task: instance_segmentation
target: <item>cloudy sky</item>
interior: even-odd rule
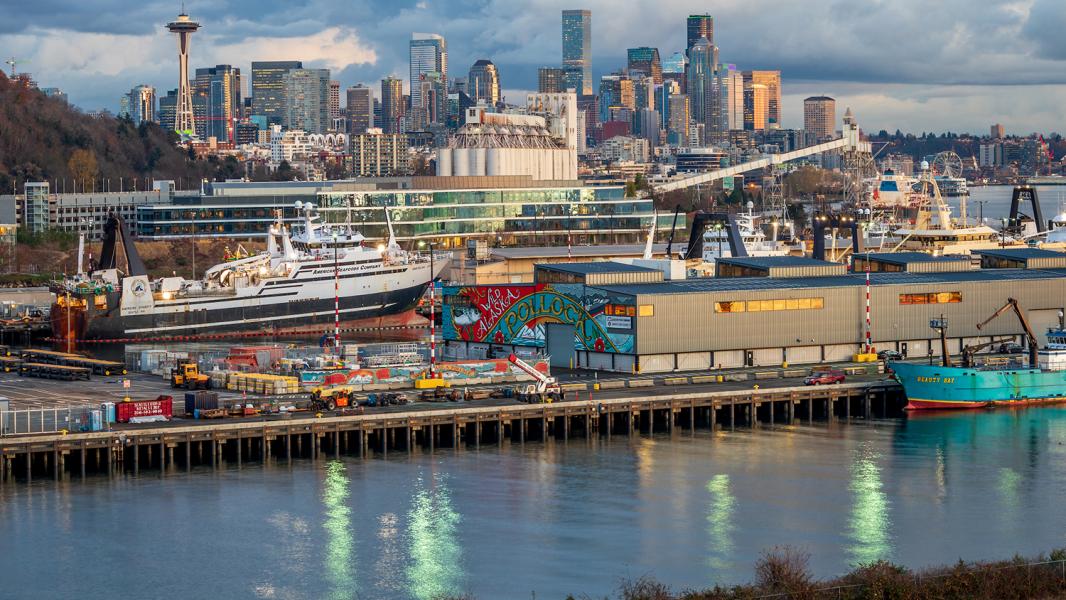
[[[359,82],[375,85],[385,75],[407,76],[407,42],[412,32],[437,32],[448,38],[450,77],[465,73],[477,58],[489,58],[499,66],[505,94],[515,102],[536,85],[536,67],[560,61],[560,9],[585,8],[593,10],[593,55],[595,76],[623,67],[627,46],[656,45],[664,57],[685,46],[685,15],[709,12],[713,15],[721,60],[745,68],[782,70],[784,127],[801,126],[803,97],[824,93],[838,98],[838,106],[851,105],[865,130],[988,132],[988,124],[1001,121],[1011,133],[1066,131],[1066,0],[722,0],[697,2],[680,0],[586,0],[579,4],[546,0],[187,0],[187,11],[204,27],[193,37],[191,68],[227,63],[241,67],[247,81],[251,60],[301,59],[306,66],[329,67],[344,87]],[[64,88],[78,107],[117,109],[119,95],[140,82],[164,91],[177,86],[176,42],[162,27],[179,12],[180,2],[117,0],[0,0],[0,54],[22,58],[41,85]]]

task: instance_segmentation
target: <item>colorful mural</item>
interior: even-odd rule
[[[577,350],[614,353],[631,353],[634,347],[633,318],[608,314],[607,310],[622,303],[624,299],[610,297],[603,292],[577,284],[528,284],[524,285],[498,285],[443,288],[445,300],[442,310],[442,325],[445,340],[521,345],[545,347],[545,323],[561,323],[573,325],[575,329],[575,346]]]
[[[409,383],[422,376],[427,369],[425,365],[404,366],[358,369],[314,370],[301,371],[299,375],[301,385],[309,386],[326,385],[345,385],[392,383]],[[443,378],[461,386],[461,379],[476,379],[502,375],[522,375],[521,371],[505,359],[491,359],[487,360],[437,363],[436,370]],[[533,367],[548,375],[549,367],[545,360],[534,362]]]

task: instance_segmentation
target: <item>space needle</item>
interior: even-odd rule
[[[200,24],[191,20],[185,12],[183,2],[182,11],[175,21],[168,23],[166,27],[169,31],[178,35],[179,47],[179,65],[180,75],[174,129],[184,139],[192,138],[195,134],[194,118],[189,79],[188,59],[190,40],[191,35],[200,28]]]

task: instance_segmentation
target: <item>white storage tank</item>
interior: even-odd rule
[[[437,169],[437,176],[452,176],[452,154],[453,150],[449,148],[442,148],[438,150]]]
[[[453,174],[456,176],[470,176],[469,168],[471,161],[470,155],[471,153],[469,149],[463,148],[458,148],[453,150]]]
[[[486,161],[486,174],[490,176],[496,176],[501,175],[501,165],[500,148],[491,148],[487,150]]]
[[[473,151],[473,155],[474,163],[471,168],[471,175],[479,176],[483,176],[487,174],[486,165],[487,159],[486,161],[487,149],[485,148],[475,148]]]

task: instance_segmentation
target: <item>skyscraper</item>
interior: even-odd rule
[[[671,95],[668,99],[668,109],[669,114],[668,123],[668,143],[676,145],[684,145],[687,141],[690,118],[688,96],[681,94]]]
[[[370,88],[361,84],[348,88],[346,93],[347,99],[346,113],[348,121],[348,133],[355,135],[365,133],[367,129],[374,127],[374,97],[372,88]]]
[[[178,90],[172,89],[164,96],[158,98],[158,117],[160,125],[166,130],[175,131],[176,110],[177,106]]]
[[[447,92],[445,82],[441,73],[431,71],[422,74],[417,84],[422,104],[417,106],[412,102],[410,115],[412,126],[417,130],[426,130],[429,124],[443,124],[446,120],[447,102]]]
[[[660,129],[664,131],[667,129],[669,118],[669,98],[673,95],[681,94],[681,89],[678,82],[670,80],[665,80],[663,86],[656,86],[654,107],[660,116]]]
[[[766,125],[762,128],[779,128],[781,121],[781,80],[780,71],[771,71],[767,70],[759,71],[743,71],[746,88],[753,84],[760,84],[766,87]],[[746,108],[746,122],[749,111]]]
[[[184,137],[188,137],[194,135],[195,130],[192,103],[192,97],[189,85],[188,58],[191,35],[199,29],[199,23],[191,21],[188,15],[183,11],[174,22],[169,23],[167,27],[169,31],[178,35],[179,51],[179,78],[178,99],[175,120],[175,131]]]
[[[268,124],[280,124],[284,122],[286,112],[285,91],[285,78],[290,71],[302,68],[302,61],[259,61],[251,63],[252,71],[251,78],[252,110],[253,114],[265,117]]]
[[[442,81],[447,81],[447,47],[445,39],[438,34],[426,33],[413,33],[409,43],[410,71],[410,81],[411,107],[420,107],[424,105],[422,97],[420,82],[425,74],[433,72],[440,74]]]
[[[723,96],[722,109],[723,127],[727,130],[744,130],[744,79],[742,73],[736,70],[735,65],[727,65],[721,71],[720,76],[722,81],[721,86],[721,92]]]
[[[706,38],[711,45],[714,46],[714,31],[713,18],[708,14],[702,15],[690,15],[687,19],[687,43],[686,50],[691,49],[700,38]]]
[[[701,36],[689,50],[689,59],[688,72],[686,76],[691,116],[693,120],[699,123],[706,123],[709,95],[712,89],[712,80],[714,69],[714,55],[713,48],[707,38]]]
[[[817,96],[804,99],[804,130],[812,134],[819,140],[832,138],[835,133],[835,99],[825,96]]]
[[[640,75],[633,79],[634,101],[634,109],[638,111],[645,109],[651,109],[655,110],[655,92],[656,86],[653,79],[649,76],[644,75]]]
[[[481,102],[491,106],[495,105],[501,100],[500,82],[498,68],[488,59],[479,59],[474,63],[469,72],[467,88],[468,95],[476,102]]]
[[[686,79],[685,75],[687,67],[688,61],[686,53],[682,52],[676,52],[662,61],[662,73],[663,81],[673,81],[677,82],[683,92],[686,86]]]
[[[636,102],[633,81],[624,75],[614,74],[601,77],[599,91],[599,99],[600,103],[599,114],[602,122],[610,121],[611,108],[625,108],[633,111],[636,107]]]
[[[381,80],[381,127],[387,133],[402,133],[401,121],[405,113],[402,80],[391,76]]]
[[[330,73],[328,69],[293,69],[285,76],[286,118],[283,125],[290,129],[301,130],[311,134],[321,134],[326,132],[329,126],[329,87]]]
[[[761,83],[746,83],[744,89],[744,130],[762,131],[767,129],[769,124],[769,91],[766,85]]]
[[[228,142],[235,142],[236,122],[240,119],[242,107],[240,70],[230,65],[216,65],[215,67],[196,69],[194,88],[194,102],[201,119],[196,125],[197,134],[204,139],[214,137],[217,141]]]
[[[565,78],[563,69],[556,67],[540,67],[538,70],[538,93],[560,93],[565,91]]]
[[[340,118],[340,85],[339,81],[331,80],[329,83],[329,88],[328,107],[330,122],[336,119]]]
[[[588,96],[593,95],[591,41],[591,10],[562,10],[562,60],[566,78],[565,87],[575,89],[579,95]]]
[[[139,125],[143,122],[155,122],[158,120],[156,108],[156,93],[154,88],[150,86],[141,84],[135,87],[128,93],[127,109],[129,117],[135,125]]]
[[[658,49],[649,47],[639,47],[627,49],[627,68],[631,77],[635,77],[635,73],[639,72],[652,78],[657,85],[662,83],[663,77],[663,70]]]

